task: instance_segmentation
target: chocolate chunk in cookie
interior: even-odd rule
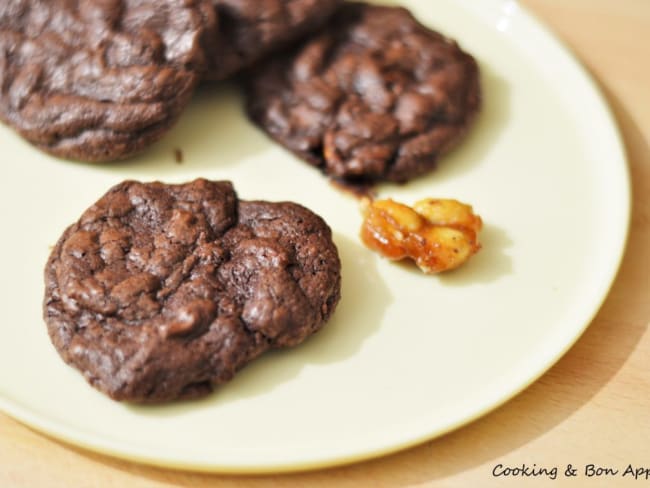
[[[268,349],[296,345],[321,328],[333,312],[340,298],[340,261],[328,226],[320,217],[298,204],[286,202],[239,201],[230,182],[213,182],[200,179],[187,184],[173,185],[127,181],[115,186],[66,230],[51,253],[45,272],[44,314],[51,340],[65,361],[80,370],[92,385],[117,400],[148,403],[201,396],[230,379],[244,365]]]
[[[423,26],[404,8],[373,6],[361,3],[350,3],[340,8],[326,27],[306,42],[259,65],[247,78],[247,110],[251,118],[274,139],[303,159],[336,178],[359,182],[370,182],[384,180],[402,182],[423,174],[434,167],[439,156],[447,151],[461,139],[480,106],[479,72],[476,61],[453,41]]]
[[[216,18],[210,0],[86,0],[73,2],[66,0],[7,0],[0,5],[0,118],[36,146],[54,155],[86,161],[103,161],[125,158],[141,151],[168,131],[190,99],[194,87],[205,69],[207,52],[216,35]]]
[[[215,43],[210,66],[207,77],[211,79],[223,79],[250,65],[265,55],[310,32],[324,24],[342,0],[213,0],[219,19],[219,34]]]

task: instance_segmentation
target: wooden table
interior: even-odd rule
[[[306,473],[260,477],[208,475],[169,471],[125,462],[90,453],[45,437],[0,414],[0,487],[97,487],[242,486],[246,487],[413,486],[540,486],[551,482],[547,476],[527,477],[493,476],[509,467],[559,467],[554,485],[581,486],[644,486],[650,481],[620,476],[627,466],[650,469],[650,335],[646,333],[650,318],[650,0],[520,0],[562,37],[585,63],[607,96],[621,127],[629,155],[634,199],[631,233],[623,264],[609,297],[583,337],[548,373],[519,396],[485,417],[457,431],[401,453],[345,467]],[[618,469],[618,476],[586,476],[585,469],[589,466]],[[564,477],[568,463],[578,470],[578,477]]]

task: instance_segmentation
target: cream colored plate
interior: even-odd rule
[[[629,211],[629,189],[626,162],[617,129],[600,94],[580,66],[546,30],[511,1],[485,0],[404,1],[424,22],[458,39],[481,63],[486,107],[469,139],[430,176],[402,187],[383,186],[379,194],[412,202],[423,196],[452,197],[472,203],[485,220],[484,250],[464,268],[440,277],[424,277],[410,267],[388,263],[363,248],[357,237],[360,219],[356,201],[331,187],[320,174],[271,143],[244,119],[236,90],[230,86],[203,90],[171,134],[140,158],[116,165],[85,165],[48,158],[0,126],[0,198],[2,217],[0,360],[0,407],[12,416],[51,435],[97,451],[158,465],[217,471],[277,471],[331,465],[379,455],[437,436],[488,412],[520,391],[550,367],[579,337],[601,304],[615,275],[626,239]],[[234,181],[242,198],[293,199],[317,211],[331,224],[343,263],[343,299],[330,325],[296,350],[267,354],[206,400],[160,407],[136,407],[113,402],[89,387],[78,373],[64,364],[50,344],[41,315],[42,271],[49,249],[63,229],[112,185],[126,178],[180,182],[200,176]],[[184,164],[174,163],[174,148],[183,149]]]

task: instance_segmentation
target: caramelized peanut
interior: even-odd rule
[[[472,207],[453,199],[424,199],[419,201],[412,207],[388,199],[371,202],[365,201],[364,221],[361,231],[361,238],[366,246],[393,260],[411,258],[423,272],[431,274],[456,268],[465,262],[481,248],[476,236],[482,227],[482,219],[474,213]]]

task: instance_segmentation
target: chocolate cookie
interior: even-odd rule
[[[148,403],[201,396],[232,378],[236,371],[267,349],[296,345],[321,328],[333,312],[340,297],[340,261],[329,228],[321,218],[298,204],[238,200],[231,184],[200,179],[187,184],[173,185],[127,181],[115,186],[66,230],[51,253],[45,272],[44,315],[53,344],[66,362],[81,370],[91,384],[114,399]]]
[[[219,32],[207,77],[211,79],[223,79],[250,65],[266,54],[298,38],[324,24],[342,0],[213,0],[219,20]]]
[[[194,87],[205,69],[207,50],[214,41],[216,25],[215,13],[210,0],[8,0],[0,3],[0,118],[36,146],[57,156],[87,161],[101,161],[125,158],[140,151],[159,138],[171,127],[190,98]]]
[[[373,6],[361,3],[349,3],[340,8],[325,28],[306,42],[263,63],[250,74],[247,80],[247,110],[250,117],[274,139],[303,159],[337,178],[359,182],[385,180],[402,182],[432,170],[440,154],[449,150],[462,137],[480,106],[479,72],[476,61],[453,41],[424,27],[404,8]]]

